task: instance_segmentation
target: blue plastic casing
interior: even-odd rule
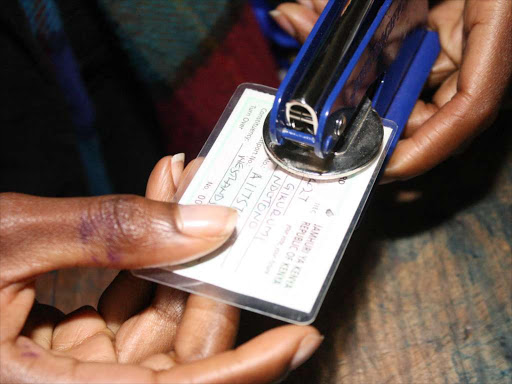
[[[372,20],[367,20],[359,44],[340,70],[335,85],[329,84],[330,92],[323,100],[321,105],[315,105],[318,121],[318,128],[315,135],[290,128],[286,120],[285,107],[298,85],[302,81],[311,63],[321,48],[332,24],[336,21],[347,4],[347,0],[330,0],[278,90],[269,121],[269,133],[273,142],[280,145],[287,139],[312,146],[316,155],[322,158],[330,153],[335,144],[327,127],[329,117],[340,103],[340,95],[352,92],[346,107],[354,107],[361,99],[367,88],[379,78],[382,79],[373,97],[373,106],[382,118],[393,120],[397,125],[399,131],[391,147],[393,149],[421,91],[440,49],[437,33],[427,31],[421,27],[415,27],[400,37],[400,48],[391,62],[383,65],[377,61],[382,61],[382,51],[393,33],[394,28],[402,27],[409,15],[403,10],[411,4],[404,0],[375,0],[373,7],[377,7]],[[378,42],[374,37],[378,30]]]

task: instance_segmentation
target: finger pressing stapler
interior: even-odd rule
[[[425,29],[428,11],[428,0],[330,0],[279,88],[271,111],[268,115],[263,130],[263,137],[267,153],[273,161],[292,174],[313,179],[328,180],[350,175],[366,167],[380,152],[383,140],[383,119],[393,121],[396,131],[387,156],[389,156],[405,125],[440,50],[437,33]]]

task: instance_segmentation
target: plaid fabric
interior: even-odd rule
[[[176,89],[165,98],[163,92],[156,103],[167,140],[167,148],[171,154],[182,150],[191,158],[195,157],[210,133],[238,85],[247,82],[251,82],[276,87],[280,84],[277,75],[277,66],[266,41],[263,37],[249,5],[245,5],[242,10],[236,23],[232,25],[227,35],[214,51],[207,57],[193,75],[182,81],[180,87]]]
[[[5,36],[17,54],[16,61],[28,65],[17,72],[11,65],[12,74],[39,73],[29,65],[40,67],[47,61],[64,96],[74,126],[81,158],[90,183],[94,187],[102,183],[92,179],[103,171],[99,161],[103,156],[116,191],[130,192],[129,186],[146,182],[138,179],[130,184],[135,168],[143,169],[151,155],[140,154],[161,154],[161,146],[168,153],[185,152],[190,160],[198,153],[237,86],[244,82],[254,82],[272,86],[278,86],[276,65],[248,3],[243,0],[161,0],[9,0],[9,4],[17,1],[24,13],[38,47],[24,35],[23,23],[12,24],[10,15],[0,18],[15,34]],[[48,156],[49,148],[34,145],[25,149],[34,158]],[[50,124],[51,113],[37,115],[41,126],[52,127],[45,135],[50,136],[58,128]],[[16,108],[32,115],[38,103],[33,97],[30,102]],[[48,93],[51,89],[41,81],[34,95]],[[33,165],[24,162],[17,174],[32,172]],[[46,194],[44,187],[34,182],[28,190]],[[25,47],[31,47],[32,62],[22,55]],[[165,139],[154,143],[150,131]],[[99,154],[98,133],[105,152]],[[46,107],[52,110],[61,108],[54,102]],[[28,132],[33,125],[24,126],[20,121],[20,128]],[[111,67],[115,62],[119,67],[119,76]],[[126,157],[130,157],[131,169],[125,167]],[[91,188],[92,194],[105,193],[98,189]],[[52,177],[52,170],[40,174]],[[10,5],[11,13],[16,14],[16,7]],[[128,123],[123,115],[134,117]],[[144,143],[137,141],[136,137],[144,137]],[[135,91],[137,95],[126,94],[128,90]],[[131,109],[123,114],[123,105]],[[90,156],[96,147],[98,156]],[[9,40],[17,34],[23,38]]]
[[[219,45],[237,19],[244,2],[240,0],[209,0],[195,1],[177,0],[173,1],[165,0],[99,0],[105,12],[112,23],[115,31],[140,74],[144,76],[146,81],[151,82],[163,81],[172,86],[188,75],[192,74],[199,65],[203,64],[204,58],[213,52]]]
[[[43,40],[50,40],[53,35],[61,33],[63,28],[56,5],[52,0],[19,0],[25,12],[29,22],[30,27],[33,33],[38,36]]]
[[[244,82],[253,82],[278,87],[277,68],[275,62],[248,3],[242,0],[204,0],[198,1],[176,0],[100,0],[101,4],[137,71],[143,77],[151,92],[166,141],[166,148],[170,153],[185,152],[190,159],[196,156],[237,86]]]

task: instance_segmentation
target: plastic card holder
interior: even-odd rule
[[[239,211],[236,231],[222,248],[198,261],[177,267],[143,269],[132,272],[136,276],[292,323],[308,324],[314,321],[333,277],[375,182],[397,129],[392,121],[384,121],[384,141],[381,153],[367,168],[352,176],[333,181],[315,181],[294,176],[277,167],[268,157],[263,146],[262,129],[265,119],[273,104],[275,89],[255,84],[243,84],[238,87],[183,183],[188,186],[177,191],[175,201],[184,204],[214,204],[231,206]]]

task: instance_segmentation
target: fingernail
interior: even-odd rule
[[[379,185],[383,185],[391,183],[397,180],[393,178],[391,178],[384,176],[385,177],[381,177],[383,178],[379,180]]]
[[[177,189],[179,182],[180,178],[184,168],[185,154],[183,153],[178,153],[172,157],[171,164],[171,169],[173,181],[175,188],[176,189]]]
[[[308,360],[321,344],[324,338],[323,336],[315,334],[310,334],[305,337],[301,342],[298,349],[295,354],[290,364],[290,370],[294,370]]]
[[[228,207],[209,205],[179,205],[179,212],[178,228],[180,232],[186,235],[194,237],[211,238],[224,238],[230,235],[235,228],[238,216],[237,211]]]
[[[306,7],[312,10],[314,10],[314,5],[312,0],[297,0],[297,2]]]
[[[282,29],[287,32],[290,36],[295,37],[296,33],[295,29],[289,20],[283,15],[281,11],[277,10],[273,10],[268,13]]]

